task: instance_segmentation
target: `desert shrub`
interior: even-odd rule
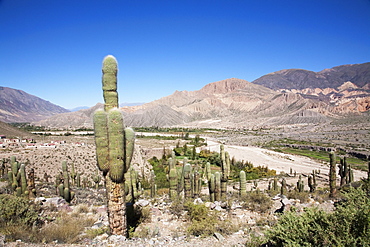
[[[187,211],[187,217],[191,224],[186,229],[189,234],[197,236],[208,236],[212,235],[217,232],[224,234],[230,234],[238,230],[236,226],[232,224],[229,220],[219,220],[218,211],[213,211],[211,210],[203,204],[194,204],[190,202],[185,203],[185,208]]]
[[[183,201],[178,198],[175,198],[172,202],[170,207],[169,209],[171,214],[176,215],[178,217],[180,217],[183,213],[184,209],[184,205]]]
[[[35,223],[38,219],[38,208],[34,205],[29,203],[27,199],[20,197],[15,196],[6,194],[0,194],[0,226],[9,225],[31,225]]]
[[[263,193],[258,191],[252,191],[254,192],[247,193],[245,196],[241,197],[241,201],[243,201],[243,205],[242,205],[244,209],[249,209],[249,210],[263,213],[266,212],[271,209],[273,203],[270,197]]]
[[[78,214],[84,213],[88,213],[89,211],[89,209],[88,205],[84,204],[79,204],[75,209],[74,211]]]
[[[192,235],[199,236],[208,236],[212,235],[216,231],[216,227],[218,222],[216,212],[210,211],[209,207],[208,209],[204,204],[201,204],[197,205],[192,203],[187,203],[186,206],[188,213],[187,215],[190,222],[190,224],[187,229],[187,232]]]
[[[109,229],[110,230],[108,226],[103,226],[103,227],[92,229],[90,229],[86,230],[86,234],[89,239],[93,239],[97,236],[101,235],[105,233],[109,233]]]
[[[169,188],[169,183],[167,179],[167,175],[166,168],[167,170],[167,165],[165,165],[162,159],[160,160],[157,159],[155,156],[147,161],[153,166],[153,170],[155,174],[155,182],[157,185],[158,189],[161,188]]]
[[[329,213],[315,208],[308,208],[301,215],[294,212],[289,212],[281,216],[276,225],[265,234],[273,246],[370,246],[370,195],[368,190],[361,188],[356,189],[352,188],[347,192],[343,192],[343,200],[338,203],[334,212]]]
[[[304,203],[308,201],[309,197],[309,193],[305,191],[304,192],[300,192],[296,190],[292,190],[287,193],[288,200],[289,199],[296,199],[300,200],[301,203]]]
[[[61,213],[55,221],[48,224],[41,228],[38,241],[48,243],[58,240],[58,243],[74,243],[78,241],[78,236],[84,231],[85,227],[89,227],[93,225],[96,219],[84,217],[73,217],[65,213]]]

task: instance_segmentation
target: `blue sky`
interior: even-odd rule
[[[198,90],[209,83],[233,77],[252,81],[265,74],[283,69],[297,68],[318,71],[340,65],[370,62],[370,0],[296,0],[292,1],[260,0],[251,1],[243,0],[129,0],[0,0],[0,85],[22,90],[68,109],[80,106],[91,106],[103,101],[101,85],[101,71],[102,59],[109,53],[117,58],[119,67],[118,88],[120,102],[149,102],[171,94],[176,90]]]

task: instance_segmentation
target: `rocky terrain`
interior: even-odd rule
[[[69,140],[67,144],[54,149],[26,150],[16,149],[0,153],[0,158],[15,155],[19,161],[27,163],[27,168],[35,168],[37,181],[38,201],[44,209],[43,213],[48,220],[55,211],[67,213],[71,217],[92,218],[94,223],[78,236],[79,242],[73,246],[122,246],[123,242],[125,246],[242,246],[254,236],[258,236],[274,222],[278,216],[273,213],[284,205],[288,208],[291,204],[299,210],[309,207],[317,206],[329,211],[333,209],[333,201],[328,200],[325,189],[321,190],[323,194],[316,194],[304,199],[288,199],[284,197],[277,196],[278,192],[270,193],[268,197],[271,204],[270,208],[262,212],[257,209],[250,209],[238,196],[238,182],[229,182],[227,203],[209,203],[208,198],[208,187],[204,186],[199,199],[194,199],[194,203],[204,205],[217,215],[218,219],[222,222],[232,222],[233,227],[223,233],[217,233],[205,238],[189,235],[186,229],[191,225],[187,218],[186,210],[176,207],[176,203],[168,199],[167,191],[163,191],[155,198],[150,198],[148,190],[135,202],[137,206],[148,212],[145,219],[135,231],[134,237],[127,239],[114,235],[110,236],[103,231],[108,224],[102,181],[99,189],[89,188],[84,189],[73,187],[76,197],[69,205],[56,194],[53,183],[55,174],[60,170],[61,160],[67,159],[69,164],[74,163],[77,171],[90,178],[96,171],[95,155],[91,137],[84,137],[86,145],[74,145],[77,140]],[[321,170],[317,177],[318,188],[327,188],[328,182],[328,164],[322,163],[299,156],[289,155],[255,147],[245,147],[230,145],[225,145],[225,150],[237,159],[250,161],[255,165],[267,166],[271,169],[275,169],[279,173],[283,173],[289,187],[293,191],[298,179],[298,175],[302,175],[304,179],[314,170]],[[142,153],[135,155],[133,163],[138,164],[136,168],[140,174],[147,165],[142,161],[154,154],[146,150],[147,140],[138,139],[138,149]],[[220,143],[217,139],[207,138],[207,147],[212,151],[219,151]],[[258,188],[262,191],[266,191],[270,179],[265,178],[256,180]],[[6,243],[6,246],[40,246],[42,245],[19,242]],[[355,180],[366,177],[366,172],[355,171]],[[256,190],[255,185],[252,181],[247,184],[247,191]],[[90,238],[87,232],[102,231],[96,237]],[[43,176],[45,171],[51,176],[48,183]],[[175,146],[176,140],[165,144]],[[162,145],[158,145],[149,147],[150,151]],[[291,168],[297,175],[290,174]],[[48,224],[52,224],[55,219],[51,219]],[[79,139],[77,143],[82,143],[83,139]],[[41,246],[56,246],[52,244]],[[307,182],[305,189],[308,190]]]

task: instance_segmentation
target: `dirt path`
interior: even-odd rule
[[[250,146],[242,146],[224,145],[225,149],[230,155],[230,157],[234,157],[238,160],[250,161],[254,166],[266,166],[270,169],[276,170],[277,174],[284,172],[289,174],[291,169],[299,174],[304,174],[308,175],[314,170],[320,170],[320,175],[319,175],[321,183],[325,183],[328,181],[329,165],[324,163],[319,162],[306,157],[287,154],[277,152],[261,148]],[[220,152],[220,143],[215,140],[208,140],[207,142],[208,148],[212,151]],[[354,179],[359,180],[367,176],[367,173],[362,171],[354,170]],[[294,183],[299,178],[293,178],[287,179],[287,183],[288,182]],[[308,190],[307,181],[306,183],[307,188]],[[337,177],[339,182],[338,175]]]

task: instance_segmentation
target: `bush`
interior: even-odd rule
[[[273,203],[270,197],[263,193],[258,191],[255,191],[248,193],[240,199],[244,202],[243,204],[243,208],[246,209],[253,211],[264,213],[271,209]]]
[[[38,241],[48,243],[52,242],[56,240],[60,243],[73,243],[79,240],[78,237],[84,230],[86,226],[87,227],[92,226],[96,219],[90,218],[86,218],[85,216],[81,217],[74,217],[70,215],[63,213],[57,218],[55,222],[52,222],[40,229],[40,232]]]
[[[194,204],[189,202],[184,205],[188,212],[187,216],[190,222],[190,224],[187,229],[187,232],[192,235],[199,236],[210,236],[217,232],[224,234],[230,234],[236,231],[236,227],[230,221],[226,220],[219,220],[218,213],[217,211],[213,211],[211,210],[203,204]]]
[[[360,187],[359,189],[350,188],[348,192],[343,193],[343,200],[337,203],[335,211],[330,213],[314,208],[307,209],[300,215],[295,212],[289,212],[283,215],[271,230],[267,231],[266,235],[270,242],[275,246],[370,246],[370,196],[369,191]]]
[[[38,219],[38,210],[35,205],[29,203],[27,199],[20,197],[15,196],[6,194],[0,194],[0,226],[9,225],[27,225],[29,226],[35,223]]]

